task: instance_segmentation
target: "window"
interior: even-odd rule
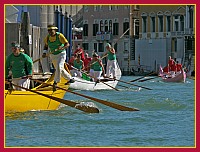
[[[129,47],[128,42],[124,42],[124,51],[127,51],[128,53]]]
[[[180,31],[184,31],[184,16],[182,14],[180,17]]]
[[[129,22],[124,22],[123,25],[123,34],[128,28],[129,30]],[[129,31],[128,31],[123,35],[129,35]]]
[[[115,10],[118,10],[119,5],[118,7],[118,5],[114,5]]]
[[[103,43],[99,43],[99,48],[98,52],[104,52],[104,50]]]
[[[101,20],[100,23],[100,32],[103,32],[104,30],[103,20]]]
[[[187,43],[187,50],[193,50],[193,46],[192,48],[193,45],[193,43],[192,39],[188,39],[186,43]]]
[[[98,24],[93,24],[93,36],[97,36],[96,35],[98,31]]]
[[[104,26],[105,24],[104,29],[105,27],[105,32],[106,32],[110,31],[108,29],[108,21],[106,20],[105,19]]]
[[[174,29],[175,27],[174,31],[179,31],[179,19],[177,14],[175,17],[174,15],[175,20],[174,25]]]
[[[84,12],[88,12],[88,5],[84,5],[83,8]]]
[[[124,5],[124,9],[127,10],[125,9],[129,9],[129,5]]]
[[[109,5],[109,9],[110,11],[113,10],[113,6],[111,5]]]
[[[128,58],[124,58],[124,61],[128,61]]]
[[[118,35],[119,27],[119,23],[113,23],[113,35]]]
[[[114,48],[117,53],[117,47],[118,49],[117,45],[118,47],[117,43],[115,43]]]
[[[155,17],[151,17],[151,32],[155,32]]]
[[[102,5],[99,5],[99,10],[102,10],[103,6],[102,8]]]
[[[84,24],[83,27],[83,36],[88,36],[88,24]]]
[[[94,43],[94,51],[97,52],[97,43]]]
[[[142,16],[142,32],[145,33],[147,32],[147,16]]]
[[[109,23],[109,32],[113,33],[112,32],[112,20],[110,20]]]
[[[171,30],[171,16],[168,16],[166,17],[167,21],[167,32],[170,32]]]
[[[98,11],[98,6],[96,5],[94,5],[94,11]]]
[[[177,52],[177,40],[175,40],[174,43],[174,48],[175,50],[173,51]]]
[[[159,32],[163,32],[163,16],[158,16],[159,22]]]
[[[194,12],[193,8],[194,10],[193,6],[189,6],[189,28],[193,28],[193,24],[194,20],[193,22],[194,18],[193,16]]]
[[[89,46],[88,48],[89,44],[87,43],[83,43],[82,45],[84,50],[89,50]]]
[[[139,19],[135,20],[135,38],[139,38],[139,20],[137,20]]]

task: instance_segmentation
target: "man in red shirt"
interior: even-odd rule
[[[178,63],[178,60],[176,65],[177,67],[177,72],[181,71],[182,69],[182,64]]]
[[[80,47],[80,43],[79,45],[78,43],[77,48],[74,53],[75,54],[79,55],[80,53],[81,57],[81,60],[84,61],[85,59],[84,52],[82,48]]]
[[[88,53],[85,53],[85,55],[84,66],[86,71],[90,71],[89,70],[88,64],[91,62],[92,58],[90,57],[89,57]]]
[[[165,73],[169,73],[169,66],[167,66],[163,68],[163,72]]]
[[[175,65],[175,61],[170,57],[172,56],[169,56],[168,64],[169,66],[169,70],[172,71],[173,71],[172,68],[175,68],[171,66]]]
[[[177,72],[177,68],[176,64],[173,64],[171,67],[171,71],[175,72],[176,73]]]
[[[69,70],[70,70],[74,69],[70,66],[74,66],[74,60],[76,60],[77,56],[77,54],[73,54],[69,61],[68,62],[68,66]]]

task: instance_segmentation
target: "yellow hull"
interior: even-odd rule
[[[5,89],[5,102],[4,100],[5,106],[5,112],[22,112],[36,110],[55,110],[59,108],[60,102],[58,102],[49,98],[27,91],[12,91],[10,94],[7,89],[6,91]],[[62,99],[64,97],[65,93],[65,91],[61,90],[52,91],[52,87],[45,87],[47,88],[39,91],[38,92],[52,96],[57,97]],[[62,78],[61,83],[58,83],[58,86],[63,88],[68,89],[69,85],[64,85],[67,81]],[[33,90],[38,91],[35,88],[31,90]]]

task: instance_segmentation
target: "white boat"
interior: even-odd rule
[[[73,89],[84,90],[101,90],[106,89],[104,90],[111,89],[112,89],[116,87],[118,82],[117,80],[120,80],[121,76],[121,71],[118,64],[117,63],[116,75],[116,79],[115,81],[111,79],[106,79],[102,77],[103,78],[101,78],[99,83],[93,82],[88,79],[88,80],[83,79],[83,78],[78,77],[74,77],[72,78],[76,81],[73,83],[71,83],[69,88]],[[112,79],[112,76],[111,77]]]

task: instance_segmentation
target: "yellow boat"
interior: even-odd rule
[[[39,95],[33,92],[27,91],[19,91],[15,90],[11,91],[7,90],[4,91],[5,97],[4,106],[5,110],[3,110],[7,113],[14,112],[22,112],[36,110],[55,110],[59,108],[60,102],[56,101],[51,98],[56,97],[60,99],[63,99],[64,96],[66,91],[59,89],[58,89],[55,91],[53,91],[52,86],[46,86],[46,88],[43,84],[35,88],[31,89],[32,90],[36,92],[44,94],[50,96],[48,97],[44,97],[46,96]],[[59,85],[57,86],[63,88],[68,89],[69,85],[65,85],[65,83],[68,81],[63,78],[62,78],[60,83],[56,84]],[[46,82],[53,84],[53,74]]]

